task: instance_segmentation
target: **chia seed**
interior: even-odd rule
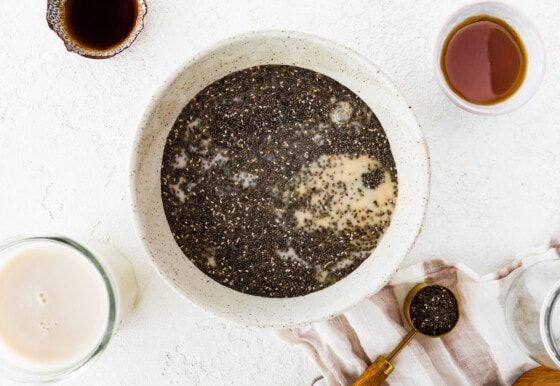
[[[458,305],[456,299],[451,291],[443,286],[435,285],[431,285],[421,289],[414,297],[411,302],[410,309],[410,315],[413,326],[420,332],[426,335],[433,336],[437,336],[446,333],[452,329],[458,321],[459,315]]]
[[[387,137],[377,117],[357,95],[327,76],[294,66],[264,65],[232,73],[210,85],[196,95],[182,110],[169,133],[163,155],[161,174],[161,193],[166,217],[175,240],[182,251],[200,270],[219,283],[244,293],[267,297],[291,297],[300,296],[325,288],[351,273],[368,257],[389,225],[397,194],[397,173]],[[340,197],[362,197],[384,183],[391,188],[389,200],[372,202],[365,208],[340,207],[344,201]],[[337,173],[350,162],[369,168],[356,182],[347,180],[351,172]]]

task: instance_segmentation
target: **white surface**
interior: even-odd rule
[[[83,241],[92,238],[110,241],[130,257],[137,271],[141,294],[136,310],[99,361],[70,385],[160,385],[164,384],[308,385],[317,373],[300,352],[285,346],[267,331],[249,329],[218,320],[179,298],[156,276],[134,233],[127,186],[132,141],[142,112],[160,83],[183,62],[212,43],[240,33],[258,29],[286,29],[302,31],[331,39],[359,51],[383,69],[407,98],[425,131],[432,161],[432,192],[424,229],[407,263],[439,256],[465,263],[481,273],[497,268],[522,249],[540,244],[546,237],[560,234],[560,115],[558,111],[560,72],[559,35],[560,3],[550,0],[536,2],[512,1],[537,25],[547,52],[547,67],[542,87],[526,105],[511,114],[495,117],[481,117],[462,111],[445,97],[435,82],[432,59],[433,42],[444,19],[467,1],[350,1],[188,1],[150,0],[145,29],[130,49],[108,61],[92,61],[66,52],[62,43],[48,28],[45,19],[46,1],[5,1],[0,16],[0,207],[0,238],[36,231],[55,231]]]

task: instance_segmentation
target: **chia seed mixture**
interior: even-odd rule
[[[266,297],[296,297],[325,288],[351,273],[370,255],[390,222],[397,194],[397,172],[386,135],[376,116],[357,95],[327,76],[294,66],[264,65],[232,73],[205,88],[184,107],[169,133],[163,155],[161,175],[161,194],[168,223],[178,246],[197,267],[217,282],[241,292]]]
[[[459,311],[457,302],[452,292],[448,289],[442,286],[436,285],[431,285],[420,290],[414,297],[411,302],[410,309],[410,315],[413,326],[420,332],[426,335],[433,336],[437,336],[445,333],[451,330],[457,322],[459,317]]]

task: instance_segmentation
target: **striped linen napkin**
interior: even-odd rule
[[[392,385],[511,385],[521,374],[537,365],[518,348],[510,337],[506,328],[503,307],[504,296],[511,282],[523,268],[539,261],[558,258],[560,254],[560,241],[550,240],[541,247],[522,254],[513,262],[496,272],[481,277],[463,264],[449,264],[442,260],[432,260],[404,268],[395,273],[389,284],[376,294],[345,313],[329,320],[305,327],[278,331],[280,338],[303,349],[316,365],[321,375],[313,381],[313,385],[350,385],[378,355],[388,355],[410,329],[402,313],[402,307],[406,294],[417,283],[426,281],[444,285],[457,293],[461,303],[461,315],[457,326],[450,333],[439,338],[431,338],[418,334],[391,363],[396,367],[385,383]]]

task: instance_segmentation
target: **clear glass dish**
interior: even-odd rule
[[[506,323],[509,333],[520,348],[530,357],[537,362],[545,366],[560,370],[560,260],[550,260],[537,263],[524,270],[512,283],[507,293],[505,301],[505,315]]]

